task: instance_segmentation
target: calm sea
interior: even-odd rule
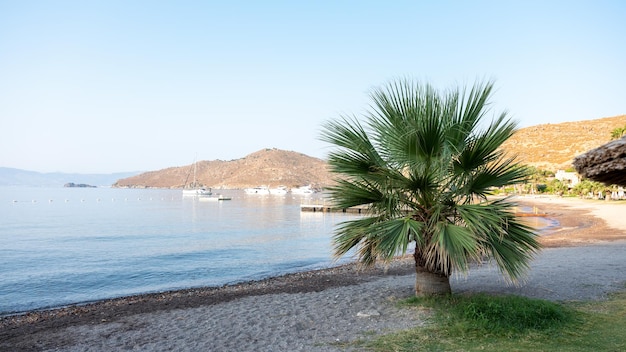
[[[217,286],[335,265],[331,252],[331,237],[336,224],[355,215],[300,212],[301,203],[319,199],[321,195],[305,198],[300,196],[246,195],[243,191],[225,190],[219,192],[233,199],[226,201],[201,201],[196,198],[183,197],[180,190],[76,188],[0,187],[0,315],[143,293],[204,286]]]

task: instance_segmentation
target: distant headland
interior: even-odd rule
[[[97,186],[85,184],[76,184],[71,182],[69,183],[64,184],[64,187],[71,188],[97,188]]]

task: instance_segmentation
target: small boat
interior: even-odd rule
[[[209,189],[204,188],[200,187],[202,188],[195,188],[183,189],[183,196],[208,196],[212,195],[212,191],[209,187]]]
[[[269,189],[269,193],[273,195],[284,195],[288,193],[288,191],[287,187],[283,186],[277,186],[279,187]]]
[[[270,189],[266,186],[258,186],[260,187],[247,188],[244,190],[246,194],[250,194],[263,195],[270,194]]]
[[[291,193],[295,195],[310,195],[316,193],[316,191],[309,185],[307,186],[303,186],[291,189]]]
[[[196,176],[197,166],[195,158],[192,165],[193,171],[193,183],[187,184],[190,174],[192,170],[190,169],[185,180],[183,191],[183,196],[208,196],[212,195],[212,191],[209,187],[208,189],[204,187],[200,186],[196,180]]]
[[[230,197],[219,194],[220,195],[214,196],[208,196],[198,197],[199,201],[204,201],[202,202],[209,201],[224,201],[233,199]]]

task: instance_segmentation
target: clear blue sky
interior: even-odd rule
[[[0,166],[44,172],[108,173],[126,171],[146,171],[191,164],[196,154],[199,160],[234,160],[264,148],[279,148],[324,158],[329,148],[318,139],[322,123],[345,114],[360,114],[368,108],[370,91],[394,78],[409,77],[425,81],[443,89],[473,83],[478,79],[494,79],[497,90],[493,102],[494,111],[507,110],[521,127],[626,114],[626,1],[196,1],[56,1],[0,0]]]

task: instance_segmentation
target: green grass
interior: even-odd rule
[[[435,313],[427,326],[383,336],[361,345],[362,349],[374,351],[531,351],[626,351],[626,291],[612,296],[610,300],[563,304],[515,296],[490,296],[481,294],[468,296],[457,295],[435,298],[419,299],[415,298],[403,302],[404,305],[433,309]]]

